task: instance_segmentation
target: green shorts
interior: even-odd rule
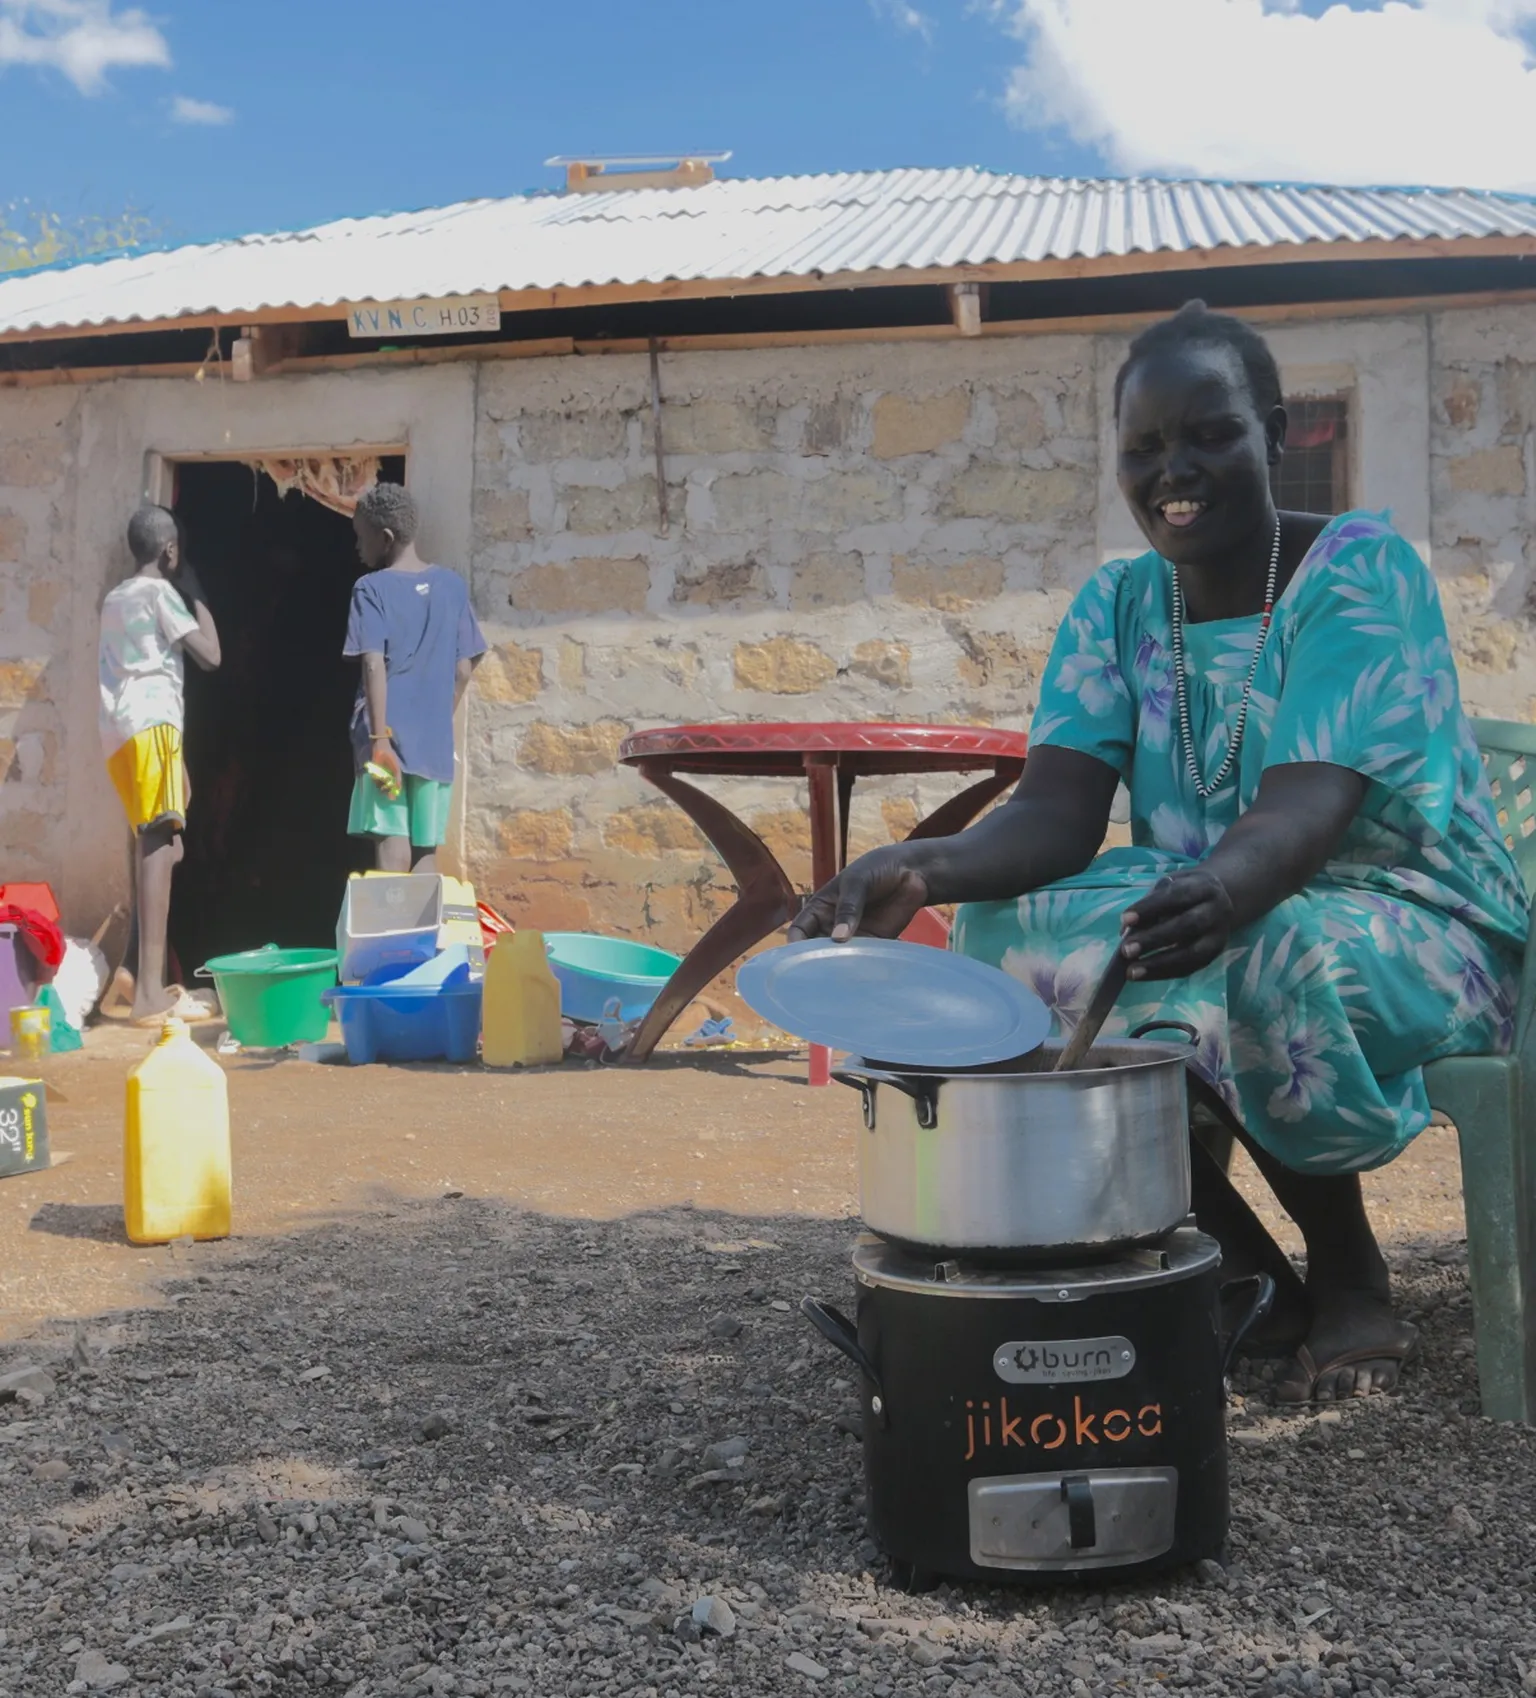
[[[414,848],[436,849],[446,842],[453,784],[405,774],[400,795],[391,802],[370,777],[362,773],[356,779],[350,805],[348,831],[353,836],[373,838],[406,837]]]

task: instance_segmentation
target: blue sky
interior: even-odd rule
[[[253,9],[213,1],[161,0],[155,14],[173,63],[112,68],[100,90],[82,94],[59,70],[15,65],[0,71],[0,202],[22,197],[62,210],[110,211],[131,200],[187,237],[302,225],[335,216],[558,186],[563,177],[542,164],[552,153],[731,149],[730,174],[794,173],[900,164],[979,164],[1007,170],[1099,169],[1095,151],[1018,131],[1006,116],[1007,42],[988,20],[957,7],[941,26],[925,29],[865,0],[776,0],[770,8],[713,0],[590,0],[568,7],[445,0],[425,5],[398,0],[267,0]],[[228,123],[178,123],[172,113],[177,98],[229,108]]]
[[[542,161],[552,153],[732,149],[729,174],[756,175],[923,164],[1053,173],[1138,171],[1314,180],[1460,182],[1489,187],[1535,187],[1536,75],[1531,52],[1536,0],[1140,0],[677,0],[587,0],[562,7],[481,0],[266,0],[254,7],[219,0],[0,0],[0,205],[23,198],[61,212],[110,214],[133,203],[181,239],[303,225],[331,217],[559,185]]]

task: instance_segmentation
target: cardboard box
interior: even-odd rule
[[[48,1168],[50,1164],[46,1118],[46,1090],[40,1081],[0,1076],[0,1178]]]

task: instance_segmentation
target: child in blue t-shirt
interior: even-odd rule
[[[376,840],[379,870],[436,873],[436,851],[446,839],[455,769],[454,714],[485,646],[463,578],[448,568],[421,562],[414,545],[419,516],[412,496],[400,485],[378,483],[361,495],[353,520],[358,552],[368,570],[354,589],[344,654],[362,659],[362,678],[351,725],[358,770],[350,807],[349,833]]]

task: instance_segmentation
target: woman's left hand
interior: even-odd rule
[[[1122,951],[1130,963],[1128,977],[1133,980],[1158,980],[1182,977],[1215,960],[1227,946],[1234,921],[1233,903],[1221,879],[1205,865],[1198,865],[1165,878],[1122,916]]]

